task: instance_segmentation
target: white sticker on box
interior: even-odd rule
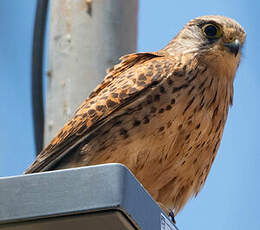
[[[162,212],[161,214],[161,230],[176,230],[176,229],[171,221],[169,221],[169,220]]]

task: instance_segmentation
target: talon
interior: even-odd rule
[[[174,213],[173,211],[170,211],[169,216],[174,224],[176,224]]]

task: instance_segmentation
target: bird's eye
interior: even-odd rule
[[[207,24],[202,27],[202,31],[204,35],[205,36],[210,39],[216,39],[220,37],[221,37],[222,33],[220,28],[217,26],[213,24]]]

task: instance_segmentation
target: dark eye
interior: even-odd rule
[[[220,28],[218,26],[211,24],[207,24],[203,26],[202,29],[203,34],[208,38],[214,39],[219,38],[222,34]]]

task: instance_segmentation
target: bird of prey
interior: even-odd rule
[[[191,196],[198,194],[204,184],[219,147],[228,113],[229,108],[233,100],[233,81],[240,62],[241,49],[246,37],[244,30],[237,22],[230,18],[222,16],[202,16],[188,22],[172,41],[165,47],[157,52],[134,53],[122,57],[121,62],[109,70],[104,80],[90,95],[77,110],[73,118],[69,120],[42,152],[38,156],[34,163],[24,173],[33,173],[45,171],[115,162],[121,163],[127,166],[157,202],[166,209],[173,210],[175,215],[180,211]]]

